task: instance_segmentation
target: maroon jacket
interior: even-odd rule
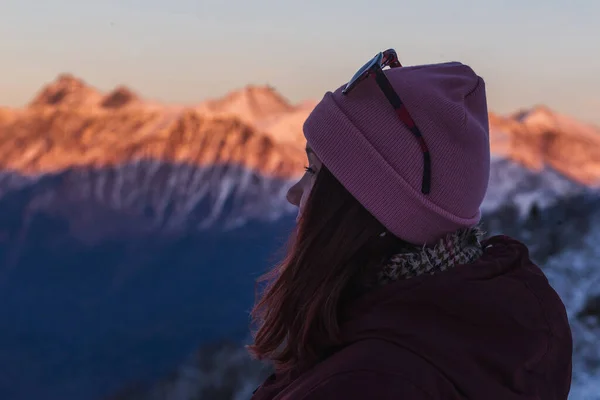
[[[538,400],[567,399],[571,380],[572,338],[564,306],[540,269],[529,260],[527,247],[507,236],[496,236],[484,242],[485,253],[478,261],[430,276],[422,276],[389,284],[362,297],[349,307],[349,319],[342,325],[343,347],[310,370],[296,377],[291,374],[271,376],[255,393],[251,400],[316,400],[345,399],[394,400],[415,399]]]

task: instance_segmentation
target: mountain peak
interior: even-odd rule
[[[79,78],[74,75],[70,73],[60,73],[55,80],[55,84],[62,85],[69,85],[73,86],[82,87],[87,86],[83,79]]]
[[[42,89],[29,105],[32,106],[56,106],[60,105],[75,106],[81,106],[95,103],[101,95],[96,89],[88,85],[81,79],[69,73],[64,73],[59,75],[54,81],[42,88]]]
[[[123,85],[120,85],[111,92],[105,96],[101,102],[101,107],[106,108],[118,108],[134,103],[139,102],[140,100],[139,96],[129,88]]]
[[[490,113],[490,142],[492,150],[496,155],[505,156],[533,170],[539,170],[549,167],[578,182],[587,185],[596,185],[600,180],[600,146],[600,130],[593,126],[581,122],[571,117],[559,113],[544,105],[537,105],[528,109],[522,110],[507,117],[500,117]]]
[[[221,98],[217,99],[208,100],[200,104],[199,109],[206,112],[220,114],[233,114],[246,122],[252,123],[258,120],[275,115],[285,113],[292,111],[294,107],[280,94],[271,85],[248,85],[243,88],[233,91]]]
[[[225,102],[229,102],[244,101],[250,103],[254,103],[257,107],[261,107],[269,112],[281,112],[290,111],[292,107],[288,100],[281,95],[273,86],[267,85],[259,85],[251,84],[240,89],[233,91],[221,100]]]
[[[537,105],[527,110],[523,110],[513,115],[512,120],[523,125],[533,133],[555,132],[562,135],[575,136],[592,140],[595,144],[600,138],[600,129],[596,126],[582,122],[570,116],[559,113],[545,105]]]
[[[279,101],[282,103],[288,104],[287,100],[280,94],[277,91],[273,86],[267,84],[263,85],[249,84],[244,87],[237,90],[232,91],[229,96],[261,96],[270,97]]]
[[[521,110],[514,114],[513,117],[517,121],[525,123],[537,121],[540,122],[548,122],[556,118],[556,113],[549,107],[545,105],[540,104],[532,107],[528,109]]]

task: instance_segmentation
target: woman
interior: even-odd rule
[[[285,260],[262,279],[268,282],[252,313],[257,328],[249,351],[257,358],[273,362],[277,370],[255,392],[252,400],[385,399],[471,399],[500,400],[567,399],[571,378],[572,339],[565,308],[540,269],[529,260],[526,246],[504,235],[482,240],[479,229],[480,207],[488,186],[490,160],[488,116],[484,81],[469,67],[457,62],[401,68],[393,50],[387,50],[366,64],[347,85],[326,94],[304,124],[308,165],[302,179],[288,191],[288,200],[299,207],[297,231]]]

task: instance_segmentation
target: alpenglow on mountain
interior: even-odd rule
[[[132,216],[128,223],[155,229],[176,229],[184,225],[213,226],[216,220],[222,225],[235,226],[256,218],[271,220],[291,210],[283,199],[288,182],[301,174],[305,161],[302,125],[316,102],[293,105],[269,86],[249,86],[218,99],[212,99],[193,105],[168,105],[143,100],[131,89],[121,85],[105,94],[70,74],[64,74],[40,90],[28,106],[20,109],[0,109],[0,195],[56,174],[67,184],[59,185],[29,206],[33,210],[62,208],[55,203],[95,203],[110,212],[126,212]],[[575,185],[594,186],[600,183],[600,131],[541,106],[506,117],[490,114],[491,144],[495,163],[510,163],[512,170],[509,180],[502,167],[503,183],[497,185],[498,173],[493,172],[490,184],[492,195],[483,207],[488,209],[506,201],[519,201],[515,196],[523,197],[523,177],[532,174],[558,175],[567,179],[549,190],[538,200],[530,196],[528,202],[548,202],[554,195]],[[538,190],[527,178],[530,193]]]
[[[70,74],[63,74],[39,92],[27,107],[19,109],[0,108],[0,168],[32,177],[73,168],[97,168],[120,165],[142,160],[175,163],[188,163],[195,166],[218,165],[239,165],[265,175],[286,179],[299,175],[304,162],[302,124],[316,103],[312,101],[295,106],[269,86],[250,86],[231,93],[220,99],[212,99],[193,105],[168,105],[143,100],[131,89],[122,85],[105,94]],[[508,158],[531,170],[551,169],[579,183],[592,186],[600,183],[600,129],[554,112],[542,105],[508,116],[490,114],[491,142],[492,152],[498,157]]]

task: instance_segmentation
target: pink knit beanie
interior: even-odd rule
[[[418,141],[401,121],[373,78],[360,83],[347,95],[341,94],[343,87],[327,93],[305,122],[304,133],[309,145],[324,164],[348,191],[376,218],[392,233],[404,240],[417,245],[432,244],[448,233],[478,224],[481,217],[480,207],[487,190],[490,168],[489,125],[484,81],[470,67],[457,62],[404,67],[385,70],[386,76],[402,100],[422,134],[429,148],[431,159],[431,188],[429,194],[422,194],[421,187],[423,172],[423,154]]]

